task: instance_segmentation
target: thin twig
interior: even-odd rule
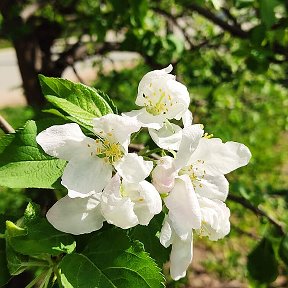
[[[179,24],[177,20],[177,16],[175,16],[162,9],[158,7],[154,7],[153,10],[157,13],[163,16],[169,20],[179,29],[189,45],[190,45],[190,49],[194,47],[194,44],[192,43],[190,38],[185,29]]]
[[[3,131],[4,132],[7,134],[10,133],[15,133],[15,131],[11,125],[0,115],[0,127]]]
[[[231,226],[233,226],[233,230],[240,234],[244,235],[256,240],[260,240],[260,237],[248,231],[246,231],[240,228],[234,224]]]
[[[243,39],[247,39],[249,37],[249,33],[246,31],[242,30],[240,26],[232,25],[228,24],[228,23],[217,16],[209,10],[205,8],[194,3],[189,3],[186,8],[188,9],[196,12],[212,22],[220,27],[224,30],[228,31],[229,32],[233,35]]]
[[[285,235],[285,232],[281,224],[278,223],[262,210],[257,207],[254,206],[248,201],[244,198],[235,195],[229,194],[228,199],[232,201],[240,204],[246,208],[250,210],[255,214],[259,216],[265,217],[268,221],[276,227],[282,235]]]
[[[85,84],[83,80],[77,71],[75,65],[73,64],[72,63],[71,67],[75,75],[80,83]]]
[[[129,145],[129,151],[132,152],[138,152],[144,149],[146,147],[142,144],[136,144],[132,143],[130,144]],[[161,158],[158,154],[154,153],[150,154],[149,156],[152,158],[156,160],[159,160]]]

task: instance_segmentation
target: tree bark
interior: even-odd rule
[[[35,66],[40,59],[38,58],[42,56],[38,54],[41,53],[35,40],[31,37],[25,37],[26,39],[21,38],[13,42],[17,57],[19,67],[21,75],[25,94],[28,104],[35,107],[43,106],[45,100],[41,92],[40,85],[38,80],[37,71]]]

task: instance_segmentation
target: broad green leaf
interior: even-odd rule
[[[37,255],[46,253],[52,255],[58,255],[62,253],[70,253],[74,250],[76,245],[72,236],[68,234],[63,233],[55,229],[50,225],[46,219],[42,219],[30,225],[27,229],[27,235],[13,237],[9,225],[6,231],[8,236],[9,242],[15,251],[25,255]]]
[[[56,159],[44,153],[41,148],[37,145],[36,136],[38,132],[36,123],[33,121],[28,121],[23,129],[19,129],[11,140],[9,134],[9,143],[3,150],[0,159],[0,186],[4,186],[12,188],[51,188],[55,187],[57,179],[62,175],[66,163],[64,160]]]
[[[65,112],[69,115],[73,115],[70,118],[71,120],[78,123],[86,128],[88,128],[92,127],[92,119],[96,117],[94,114],[90,113],[76,105],[65,99],[54,96],[49,95],[45,97],[48,101],[56,107]]]
[[[74,253],[73,254],[67,255],[61,261],[59,266],[62,285],[66,288],[111,288],[117,287],[104,275],[102,271],[85,256],[80,254]]]
[[[18,253],[14,251],[14,249],[10,246],[8,242],[6,240],[6,248],[7,266],[9,271],[11,275],[18,275],[20,274],[28,268],[27,262],[28,263],[29,261],[29,257]]]
[[[157,288],[163,287],[163,283],[164,279],[159,268],[154,261],[143,249],[143,245],[137,241],[132,242],[128,237],[125,231],[113,229],[115,230],[108,230],[92,238],[83,252],[94,264],[100,270],[106,275],[107,279],[110,279],[117,288],[141,288]]]
[[[161,230],[164,214],[162,213],[155,216],[150,222],[148,226],[137,225],[135,228],[131,229],[130,237],[135,240],[139,240],[144,246],[146,252],[149,252],[150,256],[156,261],[159,267],[162,267],[163,264],[169,260],[170,249],[162,246],[158,237],[157,236]]]
[[[11,134],[7,134],[1,137],[0,140],[0,154],[9,146],[15,137],[15,134],[13,133]]]
[[[71,253],[75,248],[76,244],[72,236],[61,232],[52,227],[45,218],[37,218],[37,222],[34,217],[31,222],[28,220],[24,221],[26,227],[22,228],[9,221],[6,222],[6,232],[7,240],[13,249],[17,252],[26,255],[31,255],[35,256],[43,254],[47,254],[56,256],[62,253]],[[31,210],[31,206],[29,209]]]
[[[284,236],[280,244],[279,249],[279,255],[286,265],[288,266],[288,234],[285,235],[287,236]]]
[[[247,266],[250,276],[261,283],[271,283],[277,278],[278,274],[278,265],[272,245],[271,241],[264,237],[261,241],[248,256],[248,261]]]
[[[113,110],[114,106],[111,99],[106,95],[104,93],[80,83],[74,83],[65,79],[48,77],[39,74],[40,85],[41,84],[42,91],[47,100],[60,110],[61,113],[65,112],[67,116],[70,116],[70,119],[85,127],[89,126],[92,127],[92,118],[100,117],[107,114],[117,112]]]

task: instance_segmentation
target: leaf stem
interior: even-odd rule
[[[52,266],[48,271],[43,281],[39,287],[40,288],[47,288],[49,284],[50,278],[52,274],[53,270]]]
[[[262,210],[260,208],[256,207],[249,202],[249,201],[242,197],[236,195],[230,194],[229,195],[227,199],[240,204],[251,211],[258,216],[261,216],[266,218],[271,224],[275,226],[282,235],[285,235],[285,233],[284,229],[281,224],[280,224],[277,222],[266,213]]]
[[[35,284],[45,275],[46,271],[43,271],[42,273],[35,278],[26,286],[24,287],[27,288],[32,288],[34,285]]]
[[[15,131],[11,125],[0,115],[0,127],[6,134],[11,133],[15,133]]]
[[[64,288],[64,286],[62,284],[61,280],[61,276],[59,272],[58,266],[54,266],[53,269],[55,276],[56,274],[57,281],[59,288]]]
[[[161,152],[163,150],[160,148],[157,148],[150,150],[142,154],[140,151],[139,155],[144,156],[148,156],[155,153]]]
[[[48,267],[50,266],[46,263],[44,262],[40,262],[34,261],[36,262],[22,262],[21,265],[28,267]]]

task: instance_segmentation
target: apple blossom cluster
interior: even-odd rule
[[[41,132],[35,139],[47,154],[67,161],[61,184],[67,188],[68,194],[57,202],[47,213],[47,219],[58,230],[74,234],[90,233],[101,228],[104,221],[124,229],[139,225],[148,225],[152,218],[163,210],[166,214],[160,234],[160,242],[165,247],[172,245],[170,260],[170,269],[171,277],[176,280],[185,276],[193,255],[193,232],[214,241],[222,238],[230,232],[230,212],[225,203],[228,193],[228,182],[224,175],[248,163],[252,155],[245,145],[235,142],[223,142],[219,139],[205,133],[201,124],[192,124],[192,116],[189,110],[190,98],[187,88],[171,75],[172,67],[170,64],[166,69],[152,71],[146,74],[139,83],[136,104],[143,108],[118,115],[110,114],[93,119],[95,138],[86,137],[76,123],[53,126]],[[164,151],[165,155],[158,160],[147,161],[137,154],[128,152],[131,134],[139,131],[143,127],[147,127],[152,140]],[[183,128],[171,122],[172,119],[182,120]],[[145,179],[150,176],[151,182]]]

